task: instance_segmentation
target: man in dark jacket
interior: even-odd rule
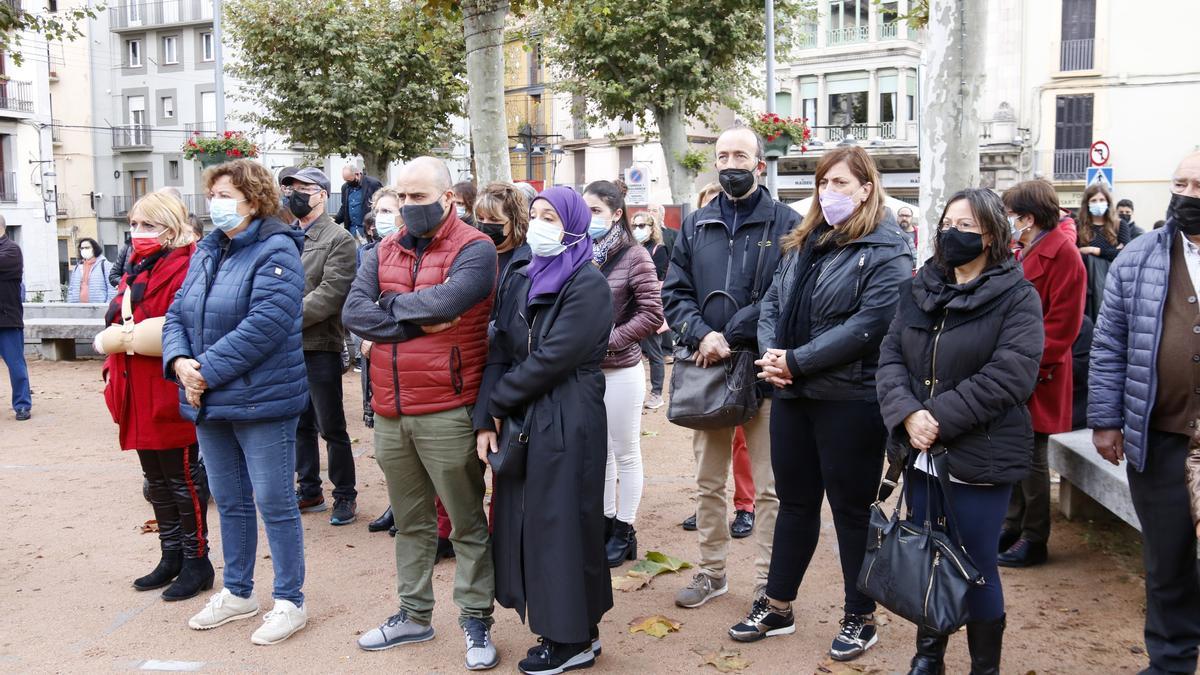
[[[1197,572],[1197,545],[1184,470],[1190,436],[1195,432],[1200,410],[1200,315],[1197,311],[1197,298],[1200,294],[1200,152],[1193,152],[1177,167],[1172,183],[1172,197],[1165,226],[1130,242],[1112,264],[1107,280],[1103,305],[1095,328],[1089,377],[1088,426],[1093,429],[1093,443],[1102,457],[1115,465],[1125,458],[1131,498],[1142,529],[1147,598],[1144,637],[1150,664],[1147,673],[1195,673],[1200,642],[1200,576]]]
[[[1139,236],[1145,233],[1143,229],[1136,225],[1134,218],[1134,206],[1133,201],[1127,198],[1123,198],[1118,202],[1116,210],[1122,225],[1128,229],[1128,236],[1130,240]]]
[[[718,367],[737,349],[761,355],[757,341],[758,299],[766,293],[780,258],[779,240],[799,222],[799,215],[758,184],[758,176],[765,168],[763,141],[747,127],[723,131],[714,148],[723,193],[685,219],[675,245],[663,293],[667,321],[700,367]],[[690,584],[677,594],[676,605],[695,608],[728,591],[725,569],[730,533],[726,522],[726,487],[734,428],[694,431],[693,442],[699,498],[697,517],[701,553],[700,568]],[[771,401],[765,400],[756,417],[744,425],[756,491],[757,585],[766,586],[778,503],[771,465],[769,426]]]
[[[288,208],[305,234],[302,261],[305,272],[305,293],[303,301],[303,340],[310,400],[298,424],[296,446],[297,496],[301,512],[323,511],[327,508],[323,494],[320,467],[318,432],[327,444],[329,477],[334,486],[334,507],[329,521],[334,525],[345,525],[354,521],[356,512],[355,467],[344,414],[341,376],[343,372],[341,354],[344,346],[345,330],[341,321],[341,310],[355,274],[356,248],[352,236],[334,223],[325,211],[330,184],[322,170],[309,166],[282,180]]]
[[[382,183],[377,179],[366,175],[362,169],[352,164],[344,166],[342,171],[343,183],[341,189],[341,204],[333,222],[344,226],[356,239],[364,239],[363,222],[364,215],[371,210],[371,201],[376,191],[382,187]]]
[[[31,395],[27,368],[24,355],[23,314],[22,297],[23,257],[20,247],[6,235],[6,220],[0,214],[0,358],[4,361],[9,372],[12,396],[12,406],[18,421],[30,420],[31,414]]]

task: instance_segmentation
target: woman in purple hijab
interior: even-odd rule
[[[592,262],[592,243],[587,231],[591,216],[585,201],[570,188],[554,186],[533,200],[527,241],[533,252],[532,261],[514,260],[497,293],[493,338],[474,417],[479,457],[492,463],[495,476],[493,550],[497,602],[520,613],[540,640],[518,667],[524,673],[554,673],[593,665],[600,648],[598,624],[612,604],[611,582],[605,554],[603,499],[607,445],[607,427],[604,401],[605,379],[601,369],[612,327],[612,299],[606,278]]]

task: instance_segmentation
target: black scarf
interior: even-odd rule
[[[834,228],[824,223],[811,232],[798,256],[795,283],[787,297],[788,302],[782,306],[780,316],[776,328],[776,342],[783,349],[793,349],[808,343],[811,338],[811,319],[812,297],[823,263],[831,252],[838,247],[836,237],[826,236]]]
[[[142,275],[153,268],[157,262],[171,251],[167,249],[161,249],[156,252],[139,260],[128,268],[124,276],[126,287],[124,291],[118,292],[112,300],[106,314],[106,325],[122,322],[122,313],[123,293],[130,292],[131,310],[136,308],[144,298],[151,274]]]

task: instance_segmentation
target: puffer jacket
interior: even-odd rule
[[[777,327],[783,307],[790,303],[797,284],[799,251],[794,250],[785,255],[761,304],[758,332],[760,352],[772,348],[787,349],[787,362],[796,384],[774,393],[779,398],[807,398],[829,400],[874,400],[876,396],[875,375],[879,346],[895,313],[901,283],[912,276],[913,263],[909,241],[889,211],[873,232],[834,251],[819,275],[814,288],[810,316],[810,341],[803,345],[779,345],[776,337]]]
[[[88,302],[108,304],[116,293],[116,288],[109,283],[109,275],[113,268],[113,264],[101,255],[96,258],[89,276],[88,287]],[[68,284],[68,302],[76,303],[80,302],[82,279],[85,263],[81,260],[71,272]]]
[[[300,259],[304,240],[303,233],[272,217],[254,220],[247,229],[230,240],[221,230],[215,230],[199,242],[183,285],[168,312],[163,333],[163,361],[165,378],[177,382],[172,364],[176,358],[194,358],[201,364],[200,371],[208,385],[199,410],[187,403],[182,388],[179,393],[181,415],[197,423],[207,420],[241,421],[277,419],[299,415],[307,406],[308,388],[301,333],[304,272]]]
[[[622,250],[610,252],[608,263],[600,269],[605,274],[612,294],[614,322],[602,368],[626,368],[639,364],[642,356],[640,342],[658,331],[664,320],[660,283],[650,254],[643,246],[627,242]]]
[[[1010,484],[1023,478],[1032,461],[1033,425],[1026,403],[1035,390],[1044,341],[1041,304],[1036,291],[1013,260],[986,269],[978,278],[965,286],[954,286],[937,264],[926,264],[915,278],[902,284],[896,316],[881,346],[877,385],[881,413],[889,430],[889,460],[896,462],[909,441],[903,421],[914,412],[927,409],[939,424],[939,440],[947,449],[950,474],[969,483]]]
[[[1171,258],[1170,245],[1179,230],[1172,218],[1164,226],[1130,242],[1112,264],[1106,284],[1103,304],[1095,326],[1089,375],[1088,426],[1093,429],[1122,429],[1124,433],[1124,452],[1127,460],[1139,473],[1145,466],[1151,409],[1156,396],[1157,363]]]

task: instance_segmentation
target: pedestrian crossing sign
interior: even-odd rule
[[[1089,187],[1094,184],[1098,184],[1110,190],[1114,189],[1114,176],[1113,167],[1109,166],[1099,167],[1093,166],[1087,168],[1086,177],[1086,185]]]

